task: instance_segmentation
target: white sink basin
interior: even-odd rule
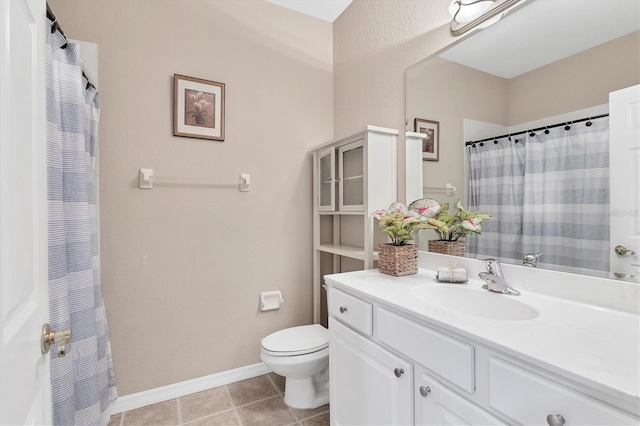
[[[412,290],[413,295],[426,303],[463,314],[473,316],[490,319],[512,321],[529,320],[538,317],[539,313],[527,304],[517,300],[518,296],[512,296],[456,284],[446,284],[441,285],[426,285],[417,287]]]

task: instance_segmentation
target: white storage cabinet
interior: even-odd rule
[[[314,263],[314,322],[320,322],[321,286],[322,282],[321,261],[321,253],[328,253],[332,255],[332,273],[341,272],[341,257],[363,261],[363,269],[372,269],[377,258],[376,243],[374,239],[374,219],[369,215],[375,210],[384,209],[397,200],[397,140],[399,132],[395,130],[368,125],[364,130],[352,135],[327,142],[312,149],[314,169],[313,178],[314,211],[313,215]],[[342,233],[347,219],[349,224],[358,228],[355,233],[359,237],[346,239]],[[321,235],[331,235],[330,241],[322,241]]]

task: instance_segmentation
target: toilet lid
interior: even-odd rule
[[[311,353],[322,349],[328,346],[328,330],[319,324],[308,325],[289,328],[275,332],[262,339],[262,347],[270,352],[283,353]]]

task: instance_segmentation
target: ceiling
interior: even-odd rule
[[[311,16],[333,23],[342,12],[351,4],[352,0],[265,0],[271,3]]]
[[[476,34],[442,53],[440,57],[486,72],[505,78],[511,78],[640,29],[640,0],[530,0],[528,4],[504,18],[497,24]]]

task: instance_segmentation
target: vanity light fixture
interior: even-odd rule
[[[451,32],[453,36],[459,36],[477,27],[482,28],[489,26],[501,19],[507,12],[516,6],[528,0],[452,0],[449,7],[449,12],[452,18],[450,25]]]
[[[449,12],[453,19],[455,21],[459,23],[467,23],[472,21],[485,13],[488,8],[496,1],[494,0],[453,0],[449,6]]]

